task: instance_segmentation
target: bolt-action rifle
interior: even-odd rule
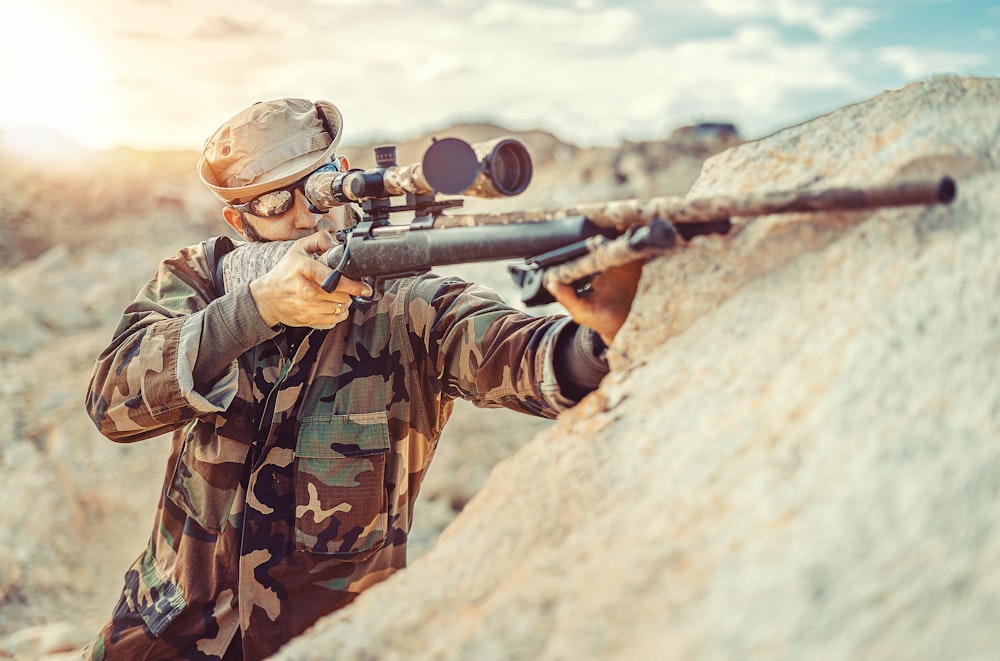
[[[463,196],[493,198],[517,195],[529,185],[533,167],[527,148],[510,137],[472,145],[455,138],[434,140],[419,163],[398,167],[394,145],[375,148],[376,168],[341,171],[333,163],[310,174],[303,189],[313,212],[324,212],[341,205],[358,204],[362,212],[359,224],[336,233],[337,245],[319,258],[334,270],[322,285],[331,292],[342,276],[368,282],[378,297],[386,280],[421,274],[439,266],[516,259],[524,261],[507,267],[521,289],[523,302],[530,307],[554,301],[544,285],[547,277],[573,286],[585,296],[591,277],[614,266],[665,253],[699,235],[729,233],[732,218],[792,212],[815,212],[950,203],[956,195],[956,183],[950,178],[911,180],[877,186],[752,193],[745,196],[696,198],[664,197],[581,205],[572,209],[450,215],[445,212],[463,206]],[[293,242],[246,243],[225,256],[222,269],[226,290],[254,279],[273,267]],[[390,213],[413,212],[413,219],[406,223],[389,223]],[[393,205],[393,197],[405,196],[405,204]],[[439,201],[437,194],[457,196]]]

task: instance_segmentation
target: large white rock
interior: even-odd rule
[[[431,552],[282,650],[282,659],[716,659],[771,658],[986,659],[1000,651],[1000,254],[1000,80],[940,77],[891,92],[727,152],[709,161],[691,194],[708,195],[770,189],[882,182],[904,175],[950,173],[959,178],[959,198],[949,207],[745,218],[728,238],[704,238],[647,266],[633,315],[616,344],[615,371],[595,394],[497,468]]]

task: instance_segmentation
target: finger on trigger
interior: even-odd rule
[[[350,296],[356,296],[364,298],[369,297],[373,294],[372,287],[365,282],[351,279],[343,276],[338,283],[335,292],[341,292]]]

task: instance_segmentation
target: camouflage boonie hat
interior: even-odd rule
[[[312,102],[304,99],[281,99],[265,102],[259,102],[242,111],[220,127],[206,142],[198,166],[198,173],[203,183],[223,202],[234,203],[246,201],[266,192],[291,184],[330,160],[342,137],[343,118],[338,108],[327,101]]]

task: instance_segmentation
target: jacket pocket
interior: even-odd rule
[[[167,492],[167,497],[206,530],[217,532],[223,530],[229,517],[244,472],[249,446],[233,440],[218,437],[213,434],[199,435],[195,426],[187,435]]]
[[[388,500],[385,481],[386,465],[390,447],[386,412],[361,414],[331,415],[307,417],[302,420],[296,446],[295,469],[296,512],[295,539],[297,549],[316,553],[360,559],[385,544],[388,526]]]
[[[126,572],[122,594],[112,616],[112,622],[115,631],[120,627],[136,626],[136,616],[141,620],[143,628],[153,637],[158,637],[187,605],[180,588],[170,577],[168,572],[159,566],[151,550],[147,549]]]

